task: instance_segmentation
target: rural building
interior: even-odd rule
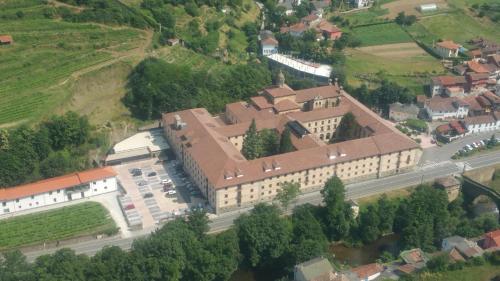
[[[332,24],[326,20],[322,20],[317,26],[316,29],[319,30],[325,39],[330,40],[335,40],[339,39],[342,35],[342,31],[335,25]]]
[[[490,250],[488,249],[500,250],[500,229],[497,229],[497,230],[490,232],[489,232],[484,235],[483,248],[486,249]]]
[[[331,0],[319,0],[317,1],[311,1],[312,4],[314,8],[314,13],[318,15],[321,19],[326,10],[324,9],[329,9],[329,8],[331,5]]]
[[[276,39],[272,32],[268,30],[264,30],[260,32],[259,37],[260,42],[261,40],[261,45],[262,55],[267,56],[278,52],[278,49],[279,43]]]
[[[468,104],[455,97],[447,97],[435,96],[425,102],[427,103],[424,106],[429,118],[433,121],[437,120],[456,119],[460,119],[464,118],[468,116]]]
[[[436,4],[434,3],[430,4],[426,4],[420,5],[419,10],[423,13],[428,12],[432,12],[437,10],[438,8]]]
[[[443,41],[435,44],[435,50],[439,56],[443,57],[444,58],[454,57],[458,57],[459,50],[461,46],[452,41]]]
[[[330,65],[316,63],[299,59],[293,58],[293,57],[277,53],[273,53],[267,57],[271,63],[279,66],[280,67],[285,67],[291,73],[299,77],[308,77],[325,84],[330,80],[332,69]]]
[[[404,104],[398,102],[391,104],[389,107],[389,118],[394,121],[399,122],[404,121],[408,119],[417,119],[420,110],[416,105],[412,104]]]
[[[178,45],[180,42],[181,41],[177,38],[172,38],[167,40],[167,45],[172,46]]]
[[[357,8],[369,7],[374,1],[375,0],[351,0],[354,7]]]
[[[293,14],[294,12],[293,6],[296,5],[300,5],[300,0],[279,0],[277,4],[278,7],[283,7],[285,11],[285,15],[289,16]]]
[[[386,121],[349,95],[337,85],[330,85],[296,91],[287,86],[282,75],[276,85],[264,89],[257,97],[253,97],[249,103],[238,102],[227,105],[223,118],[214,118],[204,107],[163,114],[163,128],[172,150],[181,161],[184,169],[200,189],[217,214],[254,205],[258,203],[272,201],[284,182],[299,182],[302,193],[319,190],[330,177],[337,176],[346,183],[387,176],[414,169],[422,153],[419,145],[395,128],[387,125]],[[291,141],[296,151],[248,160],[241,153],[244,137],[253,119],[256,123],[257,130],[270,129],[280,134],[287,128],[292,132]],[[331,144],[329,142],[334,135],[342,118],[349,111],[355,116],[359,126],[356,132],[359,138],[353,140]],[[283,111],[284,107],[292,110]]]
[[[491,76],[487,73],[478,73],[470,72],[465,75],[467,83],[467,91],[470,92],[480,92],[485,90],[489,83],[490,78],[488,77]]]
[[[159,157],[162,152],[165,152],[170,148],[164,137],[161,129],[154,129],[138,133],[130,137],[115,144],[110,154],[108,154],[105,160],[106,165],[115,165],[137,160],[150,158],[153,157]]]
[[[383,266],[377,263],[373,263],[371,264],[364,265],[350,269],[349,273],[350,271],[349,277],[351,277],[351,280],[357,280],[370,281],[375,279],[379,277],[384,270]]]
[[[441,95],[448,95],[452,94],[457,95],[463,95],[465,91],[467,84],[465,77],[461,76],[437,76],[431,78],[431,82],[430,86],[432,94],[432,96]]]
[[[405,274],[410,274],[420,269],[424,268],[429,258],[420,248],[417,248],[409,250],[403,251],[400,254],[401,259],[404,261],[404,264],[398,267],[397,270]]]
[[[460,255],[467,259],[475,257],[482,256],[484,252],[476,243],[460,236],[451,236],[443,239],[442,244],[442,251],[449,252],[455,249],[460,253]]]
[[[460,181],[458,181],[455,177],[451,176],[446,176],[448,177],[444,177],[436,179],[434,185],[436,188],[440,188],[444,190],[447,194],[448,200],[450,202],[454,200],[458,197],[460,190]]]
[[[0,215],[10,214],[16,212],[60,203],[90,197],[117,190],[116,172],[110,167],[104,167],[47,179],[32,183],[8,188],[0,189]]]
[[[299,264],[294,267],[294,281],[336,281],[338,275],[333,268],[327,258],[319,257]]]
[[[466,130],[463,126],[461,122],[455,120],[448,123],[449,124],[445,124],[438,126],[435,130],[436,136],[438,140],[447,143],[464,136],[466,135]]]
[[[12,36],[8,35],[0,35],[0,45],[8,45],[13,44],[14,41],[13,40]]]
[[[500,45],[499,43],[483,39],[484,38],[479,38],[475,39],[473,39],[470,43],[475,47],[470,51],[475,53],[473,53],[475,58],[482,58],[486,59],[488,56],[493,55],[500,55]]]
[[[497,120],[495,119],[493,114],[489,114],[491,115],[484,115],[469,117],[465,118],[463,122],[465,127],[469,133],[479,133],[491,131],[496,131],[494,130],[500,129],[497,125]]]

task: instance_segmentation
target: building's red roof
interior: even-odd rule
[[[104,168],[99,168],[76,173],[66,175],[43,180],[28,184],[8,188],[0,189],[0,201],[4,201],[27,197],[33,195],[61,189],[64,189],[86,183],[116,176],[116,172],[110,167],[102,167]]]
[[[450,127],[454,129],[457,133],[462,134],[466,133],[465,132],[465,130],[462,125],[459,121],[454,120],[449,123]]]
[[[277,40],[272,37],[268,37],[268,38],[262,40],[261,43],[264,45],[272,45],[277,46],[279,44]]]
[[[369,264],[361,266],[351,269],[352,272],[358,275],[359,278],[364,280],[374,275],[383,271],[383,267],[380,264],[374,263],[370,264]]]
[[[12,43],[13,41],[13,40],[12,36],[8,35],[0,35],[0,43]]]
[[[497,229],[497,230],[490,232],[486,233],[485,236],[485,241],[484,246],[485,248],[500,247],[500,229]]]
[[[455,50],[460,48],[460,45],[459,45],[454,42],[450,40],[446,41],[438,42],[437,45],[441,47],[446,49]]]
[[[488,68],[484,65],[475,61],[468,61],[467,64],[468,68],[472,71],[476,73],[488,73],[490,72]]]

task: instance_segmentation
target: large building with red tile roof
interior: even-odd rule
[[[228,105],[223,118],[216,118],[203,108],[199,108],[163,114],[164,131],[173,151],[182,162],[184,169],[198,186],[213,208],[218,213],[254,205],[258,203],[272,200],[284,182],[299,182],[303,193],[321,189],[327,179],[335,175],[347,182],[352,182],[381,177],[410,170],[418,163],[421,153],[419,145],[349,95],[337,85],[332,85],[296,91],[288,87],[280,77],[278,85],[266,88],[247,103],[240,103],[237,110]],[[292,142],[295,151],[251,160],[246,160],[241,151],[246,133],[253,119],[256,123],[257,130],[270,129],[279,134],[286,128],[290,129]],[[359,125],[357,131],[358,138],[350,141],[330,143],[342,118],[347,112],[351,112]]]
[[[444,40],[446,41],[439,42],[435,44],[435,50],[441,57],[445,58],[454,57],[458,57],[459,50],[461,46],[450,40]]]
[[[117,190],[116,173],[111,167],[103,167],[56,177],[14,187],[0,189],[0,215],[46,206],[93,196]]]

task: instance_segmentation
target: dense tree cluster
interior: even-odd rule
[[[291,152],[295,149],[292,143],[290,130],[286,126],[285,128],[280,136],[276,130],[266,129],[259,131],[257,131],[255,120],[252,120],[248,130],[246,132],[242,147],[242,153],[246,159],[251,160],[262,157],[272,156],[277,154]]]
[[[385,80],[383,80],[378,88],[371,90],[370,91],[366,85],[362,85],[358,88],[352,91],[351,91],[353,96],[364,104],[370,107],[375,107],[381,110],[384,114],[388,115],[389,105],[395,102],[406,103],[411,103],[414,99],[414,94],[407,88],[400,86],[396,83]]]
[[[129,107],[135,117],[145,120],[159,118],[163,112],[171,112],[199,106],[207,108],[210,112],[219,112],[223,110],[225,104],[237,100],[245,100],[256,94],[258,90],[270,84],[270,74],[266,67],[258,64],[234,65],[208,72],[204,71],[195,72],[188,67],[170,64],[158,59],[150,58],[141,62],[132,72],[129,76],[129,90],[124,99],[125,105]]]
[[[73,112],[69,112],[62,116],[53,116],[35,128],[30,128],[25,125],[12,130],[0,130],[0,175],[0,187],[8,187],[39,179],[57,176],[88,167],[87,154],[90,149],[97,148],[98,140],[90,136],[91,128],[86,117],[82,117]]]
[[[403,11],[399,13],[395,19],[395,22],[400,25],[405,26],[410,26],[413,24],[417,21],[417,17],[414,15],[406,15],[404,11]]]
[[[347,112],[342,118],[337,129],[335,134],[332,138],[332,141],[337,142],[339,142],[351,140],[358,138],[358,131],[360,127],[359,126],[354,115],[350,112]]]

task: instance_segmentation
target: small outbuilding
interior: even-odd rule
[[[8,45],[13,44],[14,41],[13,40],[12,36],[8,35],[0,35],[0,45]]]
[[[167,40],[167,45],[172,46],[178,45],[180,42],[181,41],[177,38],[171,38]]]
[[[436,188],[440,188],[444,190],[447,194],[448,198],[449,203],[450,202],[454,200],[458,197],[460,190],[460,181],[458,181],[455,177],[451,176],[446,176],[448,177],[444,177],[436,179],[434,184]]]
[[[431,4],[426,4],[420,5],[419,9],[422,13],[436,11],[438,8],[436,4],[434,3],[429,3]]]

